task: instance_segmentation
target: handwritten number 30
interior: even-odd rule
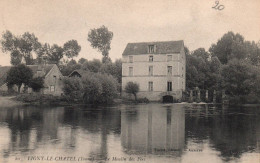
[[[215,1],[215,3],[216,5],[211,8],[213,8],[219,10],[223,10],[225,7],[223,5],[219,5],[219,1]]]

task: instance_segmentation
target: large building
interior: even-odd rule
[[[150,42],[138,43],[128,43],[122,55],[122,84],[123,96],[127,96],[124,90],[127,83],[131,81],[139,84],[139,91],[137,95],[138,98],[146,98],[152,101],[160,101],[167,100],[172,101],[172,99],[181,100],[183,91],[185,91],[186,79],[186,60],[184,48],[184,43],[181,39],[181,41]]]

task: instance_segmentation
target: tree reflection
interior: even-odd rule
[[[222,157],[224,161],[230,161],[233,157],[240,158],[242,154],[246,152],[250,152],[256,150],[257,139],[256,130],[259,125],[259,119],[257,115],[259,115],[258,109],[242,108],[216,108],[209,106],[205,105],[199,109],[193,109],[186,111],[186,136],[190,138],[193,142],[194,141],[201,144],[204,140],[209,139],[212,148],[220,152],[220,156]]]

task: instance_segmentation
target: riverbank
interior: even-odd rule
[[[16,96],[0,96],[0,106],[3,107],[12,107],[24,105],[24,103],[16,100],[15,99]]]

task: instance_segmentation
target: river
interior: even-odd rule
[[[138,105],[122,105],[106,107],[36,107],[28,106],[5,108],[0,108],[0,163],[18,163],[22,162],[29,163],[39,162],[43,163],[84,162],[138,162],[171,163],[175,162],[190,163],[206,163],[210,162],[214,163],[231,162],[259,162],[260,136],[260,107],[226,107],[219,105],[187,105],[175,104],[171,105],[157,104],[142,104]]]

